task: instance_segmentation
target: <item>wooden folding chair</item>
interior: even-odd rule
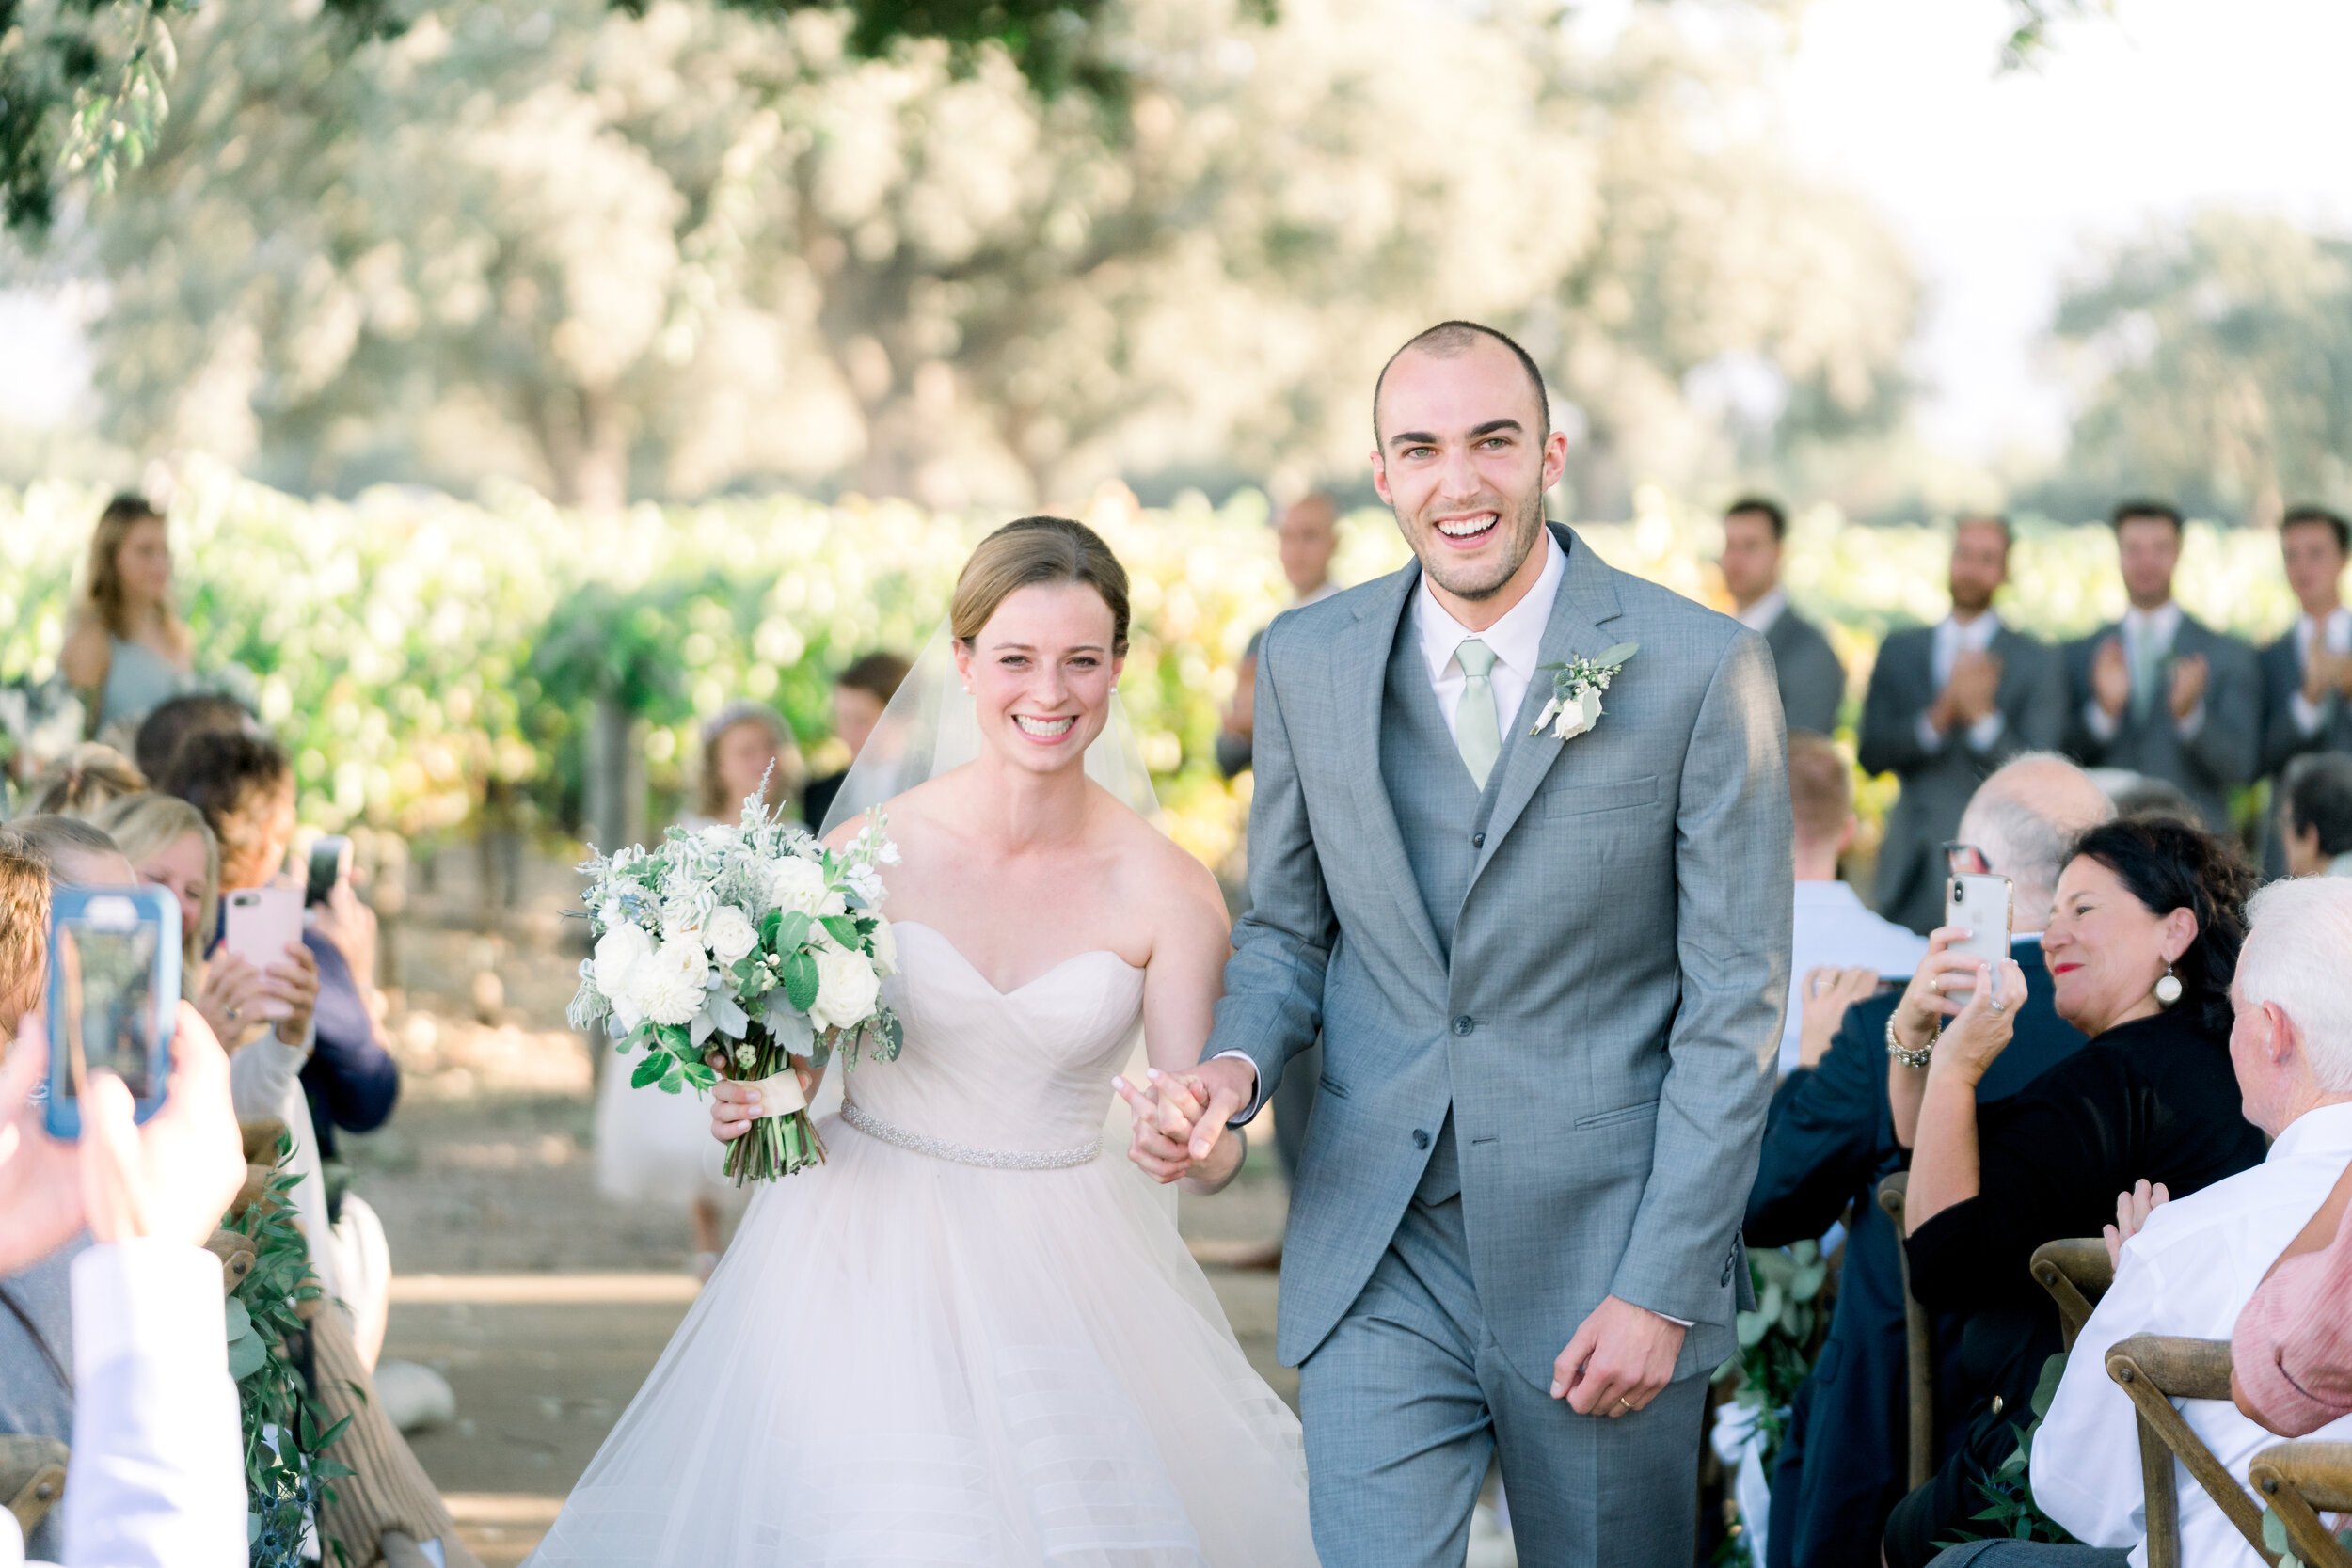
[[[1906,1487],[1915,1491],[1931,1478],[1934,1468],[1935,1430],[1933,1406],[1934,1369],[1929,1314],[1913,1292],[1907,1251],[1903,1245],[1908,1171],[1898,1171],[1883,1179],[1876,1190],[1876,1201],[1894,1226],[1905,1307],[1906,1337],[1906,1398],[1908,1419]]]
[[[2138,1334],[2117,1344],[2106,1357],[2108,1373],[2122,1387],[2136,1407],[2145,1499],[2146,1541],[2149,1568],[2183,1568],[2174,1462],[2185,1467],[2265,1561],[2276,1565],[2280,1555],[2265,1547],[2261,1506],[2213,1454],[2172,1402],[2177,1399],[2231,1400],[2231,1354],[2229,1342]]]
[[[2259,1452],[2249,1464],[2249,1481],[2282,1524],[2296,1558],[2312,1568],[2352,1568],[2352,1553],[2318,1516],[2321,1512],[2352,1513],[2352,1442],[2287,1442]]]
[[[2063,1239],[2043,1243],[2032,1256],[2029,1266],[2033,1276],[2054,1299],[2059,1315],[2063,1348],[2071,1352],[2078,1334],[2113,1281],[2114,1268],[2102,1239]]]
[[[13,1514],[23,1534],[28,1538],[62,1497],[67,1476],[69,1446],[61,1440],[31,1435],[0,1435],[0,1505]]]

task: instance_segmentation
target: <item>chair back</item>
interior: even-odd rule
[[[1930,1315],[1913,1292],[1908,1255],[1903,1243],[1908,1171],[1897,1171],[1881,1180],[1875,1198],[1894,1226],[1905,1305],[1907,1435],[1907,1489],[1915,1491],[1933,1474],[1935,1429],[1933,1404],[1934,1370]]]
[[[2106,1360],[2108,1373],[2124,1390],[2137,1410],[2145,1504],[2148,1568],[2184,1568],[2174,1465],[2185,1467],[2265,1563],[2276,1565],[2281,1555],[2265,1546],[2261,1507],[2211,1451],[2172,1402],[2177,1399],[2231,1400],[2231,1347],[2227,1341],[2146,1335],[2132,1336],[2112,1347]]]
[[[2310,1568],[2352,1568],[2352,1552],[2318,1515],[2323,1512],[2352,1513],[2352,1442],[2288,1442],[2260,1451],[2249,1465],[2249,1481],[2282,1525],[2294,1556]]]
[[[2059,1315],[2063,1348],[2071,1353],[2077,1336],[2113,1280],[2114,1268],[2102,1239],[2092,1238],[2052,1241],[2036,1249],[2029,1263],[2032,1275],[2053,1298]]]
[[[62,1497],[68,1470],[69,1449],[66,1443],[51,1437],[11,1434],[0,1437],[0,1505],[14,1515],[22,1533],[28,1538]]]

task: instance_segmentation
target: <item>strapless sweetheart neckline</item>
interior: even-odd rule
[[[997,986],[942,931],[927,923],[915,920],[895,920],[890,923],[894,930],[919,929],[928,933],[988,990],[1003,1000],[1017,997],[1077,964],[1090,958],[1107,958],[1124,968],[1138,974],[1143,973],[1142,967],[1130,963],[1114,951],[1106,948],[1086,949],[1068,957],[1025,981],[1008,990]]]

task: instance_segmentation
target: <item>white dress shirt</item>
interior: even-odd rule
[[[2323,648],[2337,655],[2352,654],[2352,610],[2340,606],[2329,614],[2324,628],[2309,613],[2298,617],[2296,631],[2300,669],[2308,670],[2315,638],[2324,637]],[[2337,699],[2332,693],[2316,703],[2310,700],[2298,685],[2291,699],[2291,711],[2300,733],[2307,736],[2318,735]]]
[[[202,1249],[156,1240],[92,1245],[71,1267],[75,1397],[69,1481],[63,1502],[64,1568],[243,1568],[247,1560],[246,1497],[235,1388],[228,1373],[221,1268],[216,1257]],[[0,1509],[0,1568],[24,1564],[23,1538],[11,1514]]]
[[[1761,634],[1767,632],[1788,607],[1788,597],[1784,588],[1776,586],[1750,606],[1735,610],[1735,618],[1747,627]]]
[[[2137,674],[2143,658],[2160,660],[2170,654],[2185,613],[2176,602],[2169,601],[2153,610],[2128,608],[2121,626],[2121,637],[2127,665]],[[2110,717],[2094,697],[2087,705],[2086,721],[2092,735],[2102,741],[2112,740],[2121,728],[2121,717]],[[2178,732],[2183,738],[2191,738],[2201,730],[2206,715],[2201,700],[2186,718],[2176,721]],[[2158,682],[2152,698],[2152,711],[2169,715],[2169,688],[2160,673],[2151,677]]]
[[[1784,1076],[1797,1068],[1801,1042],[1804,977],[1810,969],[1824,965],[1870,968],[1885,977],[1909,977],[1929,947],[1927,939],[1869,911],[1851,885],[1839,880],[1800,880],[1794,884],[1795,904],[1788,996],[1779,1051],[1779,1072]]]
[[[1939,694],[1948,686],[1962,653],[1985,654],[2003,626],[1996,612],[1987,610],[1964,624],[1949,613],[1934,629],[1931,673],[1933,686]],[[1972,723],[1967,732],[1968,744],[1981,752],[1996,743],[2006,724],[1997,706],[1984,718]],[[1923,747],[1931,752],[1942,751],[1950,736],[1937,730],[1924,711],[1916,721],[1917,736]]]
[[[2352,1159],[2352,1103],[2310,1111],[2281,1132],[2264,1164],[2158,1208],[2123,1251],[2115,1280],[2075,1342],[2052,1406],[2033,1443],[2032,1493],[2043,1512],[2087,1545],[2131,1548],[2134,1568],[2145,1568],[2145,1511],[2134,1406],[2106,1370],[2106,1354],[2122,1340],[2139,1332],[2228,1341],[2242,1309],[2282,1250],[2311,1219]],[[2175,1463],[2184,1562],[2201,1568],[2258,1568],[2261,1560],[2205,1492]],[[2280,1440],[2248,1419],[2227,1400],[2178,1402],[2188,1424],[2225,1467],[2243,1483],[2251,1457]],[[2314,1441],[2352,1439],[2352,1417],[2312,1433]]]
[[[1487,628],[1476,632],[1461,625],[1437,597],[1424,572],[1411,610],[1419,646],[1450,736],[1458,734],[1457,715],[1467,677],[1455,655],[1462,641],[1476,639],[1496,656],[1489,677],[1497,713],[1499,733],[1506,742],[1541,658],[1540,646],[1565,569],[1565,558],[1546,528],[1540,540],[1547,556],[1539,576],[1523,597]]]

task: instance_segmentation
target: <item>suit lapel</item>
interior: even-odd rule
[[[1446,961],[1418,887],[1383,776],[1380,751],[1389,662],[1397,638],[1409,635],[1407,606],[1420,578],[1418,564],[1409,564],[1388,579],[1380,593],[1362,594],[1331,664],[1337,710],[1342,716],[1341,765],[1352,786],[1364,835],[1360,844],[1347,847],[1375,860],[1382,882],[1403,891],[1394,905],[1434,964],[1442,970]]]
[[[1539,664],[1548,665],[1603,653],[1613,641],[1598,628],[1621,613],[1608,568],[1587,544],[1564,526],[1553,525],[1554,541],[1566,556],[1565,570],[1541,641]],[[1548,731],[1539,736],[1529,734],[1552,691],[1552,672],[1540,669],[1530,684],[1519,712],[1505,734],[1495,801],[1486,828],[1486,842],[1473,867],[1469,887],[1473,888],[1566,745]]]

